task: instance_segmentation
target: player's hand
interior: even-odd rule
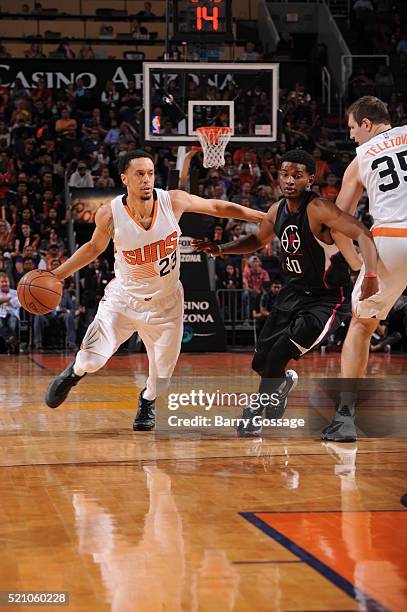
[[[367,278],[365,277],[362,283],[361,290],[361,294],[359,300],[360,301],[364,300],[370,297],[378,292],[379,288],[378,282],[378,278]]]
[[[220,249],[218,244],[206,240],[192,239],[191,245],[194,251],[201,252],[205,252],[210,254],[214,256],[220,256]]]

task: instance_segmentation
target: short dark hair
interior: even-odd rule
[[[281,160],[281,164],[284,162],[290,162],[304,165],[306,167],[308,174],[314,174],[316,169],[315,161],[311,155],[305,151],[298,149],[295,149],[288,151],[282,156]]]
[[[151,159],[149,160],[154,161],[151,155],[145,151],[139,149],[137,150],[125,153],[124,155],[120,157],[118,165],[118,170],[120,174],[124,173],[129,167],[130,163],[133,159],[146,158]]]
[[[374,96],[363,96],[351,104],[347,111],[347,118],[351,113],[359,127],[362,123],[363,119],[369,119],[374,124],[386,123],[391,124],[391,119],[387,107],[383,101]]]

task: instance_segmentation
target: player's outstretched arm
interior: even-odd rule
[[[230,202],[226,202],[222,200],[212,199],[206,199],[178,190],[174,190],[169,192],[176,217],[179,218],[185,212],[206,214],[211,216],[223,218],[233,218],[256,223],[260,223],[265,216],[265,213],[255,210]]]
[[[361,300],[365,299],[378,292],[377,267],[377,260],[378,256],[371,232],[365,226],[350,215],[342,211],[334,204],[327,200],[318,198],[313,200],[309,205],[308,210],[308,214],[312,216],[313,220],[317,220],[331,229],[339,231],[349,238],[358,242],[363,260],[365,265],[365,278],[362,285],[361,292]]]
[[[232,242],[221,244],[199,240],[193,240],[192,245],[195,250],[200,252],[204,251],[213,255],[228,254],[243,254],[255,252],[271,241],[274,236],[274,225],[278,204],[274,204],[269,210],[262,220],[258,233],[242,237]]]
[[[84,244],[66,261],[52,272],[61,281],[87,265],[99,256],[107,247],[112,237],[113,239],[114,228],[112,212],[110,204],[106,204],[98,209],[95,218],[96,227],[90,240]]]

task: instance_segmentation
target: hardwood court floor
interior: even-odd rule
[[[53,412],[44,406],[43,395],[49,380],[69,361],[67,356],[37,355],[0,358],[0,591],[70,591],[70,610],[87,612],[230,611],[294,611],[407,610],[407,508],[407,450],[405,437],[362,440],[350,445],[324,444],[317,439],[267,439],[258,440],[161,438],[151,433],[132,433],[131,424],[146,365],[145,355],[113,357],[105,370],[84,379],[65,404]],[[219,375],[234,377],[249,373],[250,354],[188,355],[181,355],[175,378]],[[339,356],[313,353],[297,366],[301,377],[338,376]],[[369,363],[370,375],[381,377],[406,377],[407,356],[374,355]],[[406,412],[407,398],[399,397],[398,410]]]

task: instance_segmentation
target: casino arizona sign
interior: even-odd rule
[[[111,80],[117,85],[126,88],[129,80],[134,80],[136,89],[140,90],[142,86],[142,62],[105,60],[95,60],[88,62],[81,60],[10,60],[2,59],[0,63],[0,81],[3,86],[13,86],[16,79],[20,79],[24,88],[36,88],[39,79],[44,78],[48,89],[63,89],[69,84],[75,84],[79,79],[83,80],[85,89],[95,89],[101,92],[104,88],[106,81]]]

